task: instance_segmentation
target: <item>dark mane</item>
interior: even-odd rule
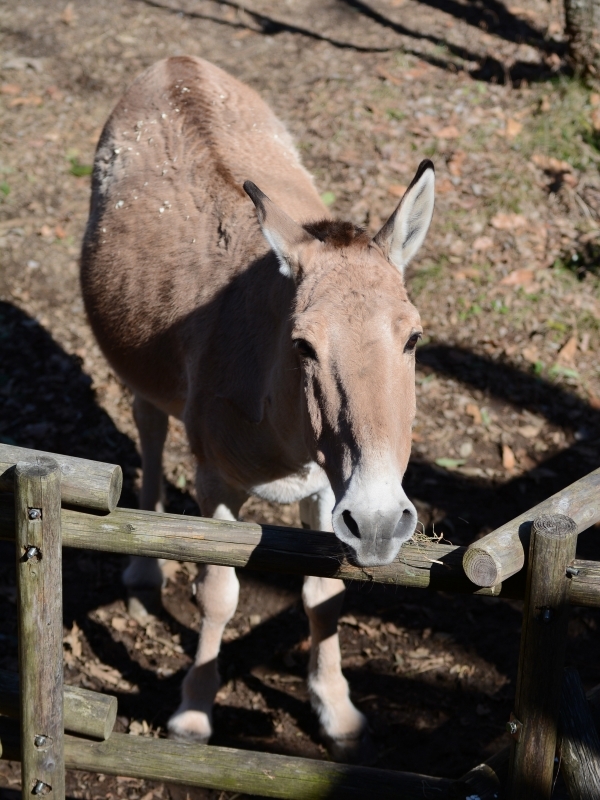
[[[314,237],[335,247],[346,247],[354,243],[368,244],[370,238],[364,229],[349,222],[336,220],[325,219],[314,222],[307,223],[303,226],[306,231]]]

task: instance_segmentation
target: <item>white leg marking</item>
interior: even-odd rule
[[[337,623],[343,600],[345,588],[342,580],[316,577],[306,577],[303,589],[303,602],[310,623],[311,643],[308,683],[312,704],[319,717],[324,734],[333,743],[333,756],[343,761],[357,751],[361,738],[367,727],[366,718],[350,701],[348,684],[341,670],[341,659]],[[331,512],[336,500],[330,487],[324,491],[300,502],[300,514],[303,525],[312,529],[332,531]]]
[[[201,612],[200,636],[195,660],[182,684],[182,702],[168,722],[169,734],[175,738],[206,742],[212,734],[212,708],[220,683],[217,660],[225,627],[235,613],[239,595],[239,584],[234,568],[207,564],[199,573],[196,583],[196,596]],[[214,479],[199,473],[197,477],[197,495],[203,515],[219,519],[235,521],[245,497]]]
[[[212,708],[220,683],[217,660],[224,628],[235,612],[237,606],[239,593],[239,583],[233,567],[206,565],[196,581],[196,595],[202,614],[199,643],[194,663],[183,682],[181,704],[168,723],[170,733],[174,737],[206,742],[212,734]]]
[[[342,672],[337,622],[344,596],[344,583],[338,579],[307,577],[304,582],[303,593],[304,607],[309,618],[311,635],[311,648],[308,683],[313,707],[318,715],[325,735],[335,743],[338,756],[343,756],[342,750],[355,751],[366,728],[366,718],[350,701],[348,684]]]

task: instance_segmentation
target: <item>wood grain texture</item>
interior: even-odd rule
[[[112,732],[116,718],[118,704],[116,696],[103,694],[79,687],[64,685],[64,729],[71,733],[89,737],[95,739],[106,740]],[[0,669],[0,713],[11,718],[18,718],[20,706],[19,695],[19,674]]]
[[[522,569],[525,561],[525,554],[532,522],[537,517],[544,515],[563,514],[574,520],[578,533],[600,521],[600,470],[599,468],[536,506],[470,545],[464,555],[463,564],[466,575],[476,585],[489,587],[502,582]]]
[[[600,796],[600,740],[577,669],[565,669],[563,681],[559,730],[560,740],[559,749],[561,772],[570,797],[579,800],[598,800]]]
[[[20,704],[23,794],[28,797],[40,781],[44,786],[43,793],[46,800],[64,800],[63,647],[61,516],[60,469],[56,461],[41,456],[35,464],[18,462],[15,472],[15,508]]]
[[[117,508],[106,517],[65,509],[61,512],[63,545],[92,550],[160,557],[180,561],[193,561],[295,574],[337,577],[364,582],[375,582],[495,596],[501,595],[502,587],[482,588],[473,585],[465,576],[462,567],[464,548],[432,543],[427,545],[408,543],[402,547],[398,556],[390,565],[370,568],[357,567],[347,562],[342,545],[333,533],[177,515]],[[0,539],[14,540],[14,511],[0,496]]]
[[[75,507],[93,510],[105,513],[112,511],[116,506],[121,494],[123,479],[122,471],[119,466],[3,444],[0,444],[0,491],[12,491],[14,486],[14,473],[17,462],[38,463],[39,459],[52,458],[58,463],[61,473],[61,490],[62,502]]]
[[[65,509],[61,513],[63,546],[125,554],[156,555],[167,559],[253,568],[282,573],[328,576],[364,582],[377,582],[464,593],[520,599],[524,596],[524,584],[517,575],[504,584],[489,587],[477,587],[465,575],[461,564],[466,548],[442,544],[418,545],[406,543],[393,563],[384,567],[364,568],[355,567],[346,560],[341,544],[332,533],[239,522],[233,523],[216,520],[117,508],[109,515],[103,517]],[[600,563],[576,559],[573,564],[580,572],[569,581],[569,600],[571,605],[600,607]],[[14,540],[14,509],[7,496],[0,496],[0,540]]]
[[[322,761],[213,746],[113,733],[106,742],[91,742],[67,735],[65,739],[65,759],[67,768],[201,787],[261,796],[302,800],[341,800],[355,798],[362,800],[375,794],[379,800],[424,800],[429,797],[450,800],[450,792],[455,782],[448,779],[363,767],[349,766]],[[15,736],[9,725],[0,725],[0,752],[5,749],[6,757],[18,758],[15,748]]]
[[[551,798],[562,680],[567,641],[569,580],[565,569],[574,559],[577,540],[577,526],[573,520],[562,515],[549,515],[536,518],[532,526],[515,703],[515,718],[523,726],[517,739],[512,745],[507,794],[513,800],[547,800]]]

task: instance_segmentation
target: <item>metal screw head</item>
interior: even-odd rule
[[[30,508],[28,511],[28,518],[33,521],[35,520],[39,520],[42,518],[42,514],[41,509],[37,508]]]
[[[31,546],[27,546],[24,556],[24,560],[27,561],[31,560],[33,558],[40,557],[41,555],[40,551],[37,547]]]
[[[518,730],[518,726],[516,722],[512,721],[510,721],[506,723],[506,729],[508,733],[512,735],[516,734]]]
[[[51,790],[52,787],[40,780],[37,780],[32,790],[32,794],[36,795],[40,795],[42,796],[48,794]]]
[[[38,734],[34,738],[34,745],[37,747],[42,747],[46,745],[48,741],[48,737],[47,736]]]
[[[545,624],[546,623],[550,622],[552,617],[552,610],[548,608],[547,608],[543,610],[542,615],[542,620]]]
[[[580,570],[579,568],[576,568],[572,566],[568,566],[566,569],[566,574],[570,576],[576,576],[579,574]]]

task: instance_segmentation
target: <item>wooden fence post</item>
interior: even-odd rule
[[[513,737],[507,795],[512,800],[547,800],[551,797],[557,737],[557,724],[560,706],[561,686],[566,648],[568,619],[568,589],[569,579],[566,570],[574,559],[577,539],[577,526],[573,520],[562,515],[540,516],[533,522],[530,544],[515,706],[515,712],[508,724],[509,731]]]
[[[569,796],[581,800],[597,800],[600,796],[600,741],[578,671],[572,668],[564,671],[560,720],[560,742],[559,749],[562,775],[566,784]]]
[[[22,797],[40,796],[50,800],[65,800],[63,704],[63,654],[62,579],[60,468],[53,459],[40,457],[37,464],[17,463],[15,474],[15,512],[18,606],[20,708],[22,767]]]

